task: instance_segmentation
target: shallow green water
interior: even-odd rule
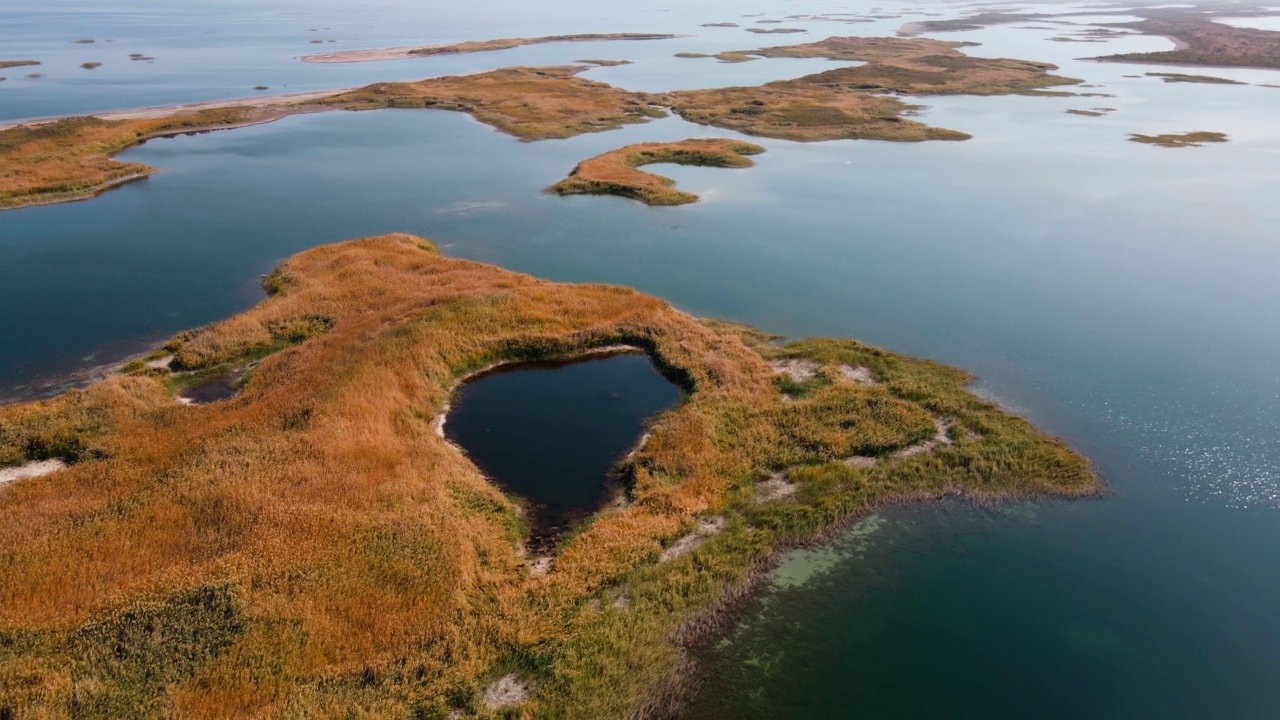
[[[1051,60],[1117,98],[927,98],[922,121],[974,133],[972,142],[911,145],[853,142],[800,145],[769,141],[753,170],[656,167],[705,200],[694,207],[651,208],[611,197],[556,198],[540,193],[584,157],[631,142],[713,134],[673,119],[565,141],[522,144],[455,113],[401,111],[297,117],[245,130],[152,142],[123,156],[165,171],[91,202],[0,213],[0,393],[21,392],[247,306],[257,298],[256,279],[286,255],[319,243],[398,229],[433,237],[446,252],[560,280],[618,282],[668,298],[690,312],[731,318],[790,335],[845,335],[967,367],[982,378],[978,387],[1088,453],[1114,493],[1094,502],[1020,504],[989,513],[964,506],[889,509],[822,553],[791,559],[744,615],[743,629],[702,652],[706,691],[692,701],[689,717],[1274,717],[1280,714],[1280,563],[1280,445],[1280,283],[1280,205],[1280,91],[1268,88],[1170,85],[1122,76],[1160,69],[1075,62],[1079,48],[1044,41],[1045,33],[999,28],[947,37],[984,41],[973,53]],[[1127,143],[1127,132],[1228,131],[1226,146],[1173,151]],[[1214,70],[1212,74],[1275,84],[1275,72]],[[1120,109],[1106,118],[1082,118],[1063,111],[1100,104]],[[654,83],[663,74],[639,63],[616,76]],[[1160,49],[1164,41],[1140,37],[1107,50]],[[691,30],[693,12],[653,26]],[[733,18],[714,7],[698,14],[698,23]]]

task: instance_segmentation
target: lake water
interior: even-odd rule
[[[528,501],[528,519],[536,545],[551,542],[555,536],[598,509],[621,489],[611,470],[640,439],[648,421],[681,399],[681,391],[657,371],[646,355],[631,353],[564,363],[527,363],[504,367],[464,383],[456,393],[444,427],[447,438],[462,448],[480,469],[506,491]]]
[[[242,130],[155,141],[121,155],[164,171],[90,202],[0,212],[0,396],[23,393],[246,307],[260,297],[256,279],[285,256],[316,244],[392,230],[433,237],[446,252],[558,280],[623,283],[669,299],[690,312],[741,320],[784,335],[842,335],[963,366],[981,377],[978,388],[1088,453],[1113,492],[1099,501],[1018,504],[987,512],[962,505],[884,510],[829,547],[788,556],[730,636],[701,652],[708,677],[690,717],[1023,717],[1280,717],[1280,565],[1273,556],[1280,543],[1280,252],[1280,89],[1252,86],[1175,85],[1141,75],[1170,68],[1077,61],[1080,56],[1168,48],[1163,39],[1137,37],[1097,44],[1049,43],[1055,32],[1004,27],[938,36],[985,43],[969,53],[1052,61],[1113,98],[920,98],[924,122],[973,133],[965,143],[761,142],[768,150],[750,170],[656,167],[704,202],[657,209],[613,197],[552,197],[541,193],[585,157],[635,141],[733,134],[669,119],[564,141],[522,143],[455,113],[407,110],[311,115]],[[435,34],[370,22],[358,45],[591,30],[699,33],[701,38],[600,47],[548,46],[447,61],[500,65],[592,57],[627,58],[637,63],[589,75],[641,89],[757,81],[807,72],[808,66],[766,60],[735,66],[669,59],[671,51],[746,48],[803,41],[805,37],[714,36],[697,25],[767,10],[773,16],[838,10],[833,5],[763,3],[751,10],[725,2],[692,5],[667,14],[599,8],[569,18],[477,2]],[[190,61],[169,84],[134,77],[110,89],[0,82],[0,111],[6,116],[244,94],[239,87],[264,82],[246,71],[222,88],[220,63]],[[317,88],[431,74],[449,64],[301,65],[272,50],[293,91],[306,75]],[[1174,151],[1127,142],[1127,134],[1226,131],[1231,143]],[[4,7],[57,36],[97,35],[58,17]],[[1280,72],[1213,68],[1188,71],[1280,85]],[[905,18],[810,32],[890,34]],[[325,26],[301,6],[295,21],[261,20],[262,28]],[[192,53],[233,60],[241,51],[187,41]],[[1097,105],[1117,110],[1097,119],[1064,113]],[[165,10],[171,22],[192,32],[187,11]],[[0,21],[6,56],[25,54],[11,47],[11,25]],[[58,44],[70,64],[84,48]],[[216,22],[233,23],[234,9],[217,9]]]

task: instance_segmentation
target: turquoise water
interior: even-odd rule
[[[645,354],[631,353],[564,363],[529,363],[507,366],[469,381],[456,391],[445,425],[445,435],[465,451],[482,472],[506,491],[526,501],[526,516],[535,546],[550,544],[571,525],[597,511],[622,489],[611,471],[630,449],[636,447],[649,420],[681,399],[681,391],[658,372]]]
[[[1279,273],[1280,89],[1169,84],[1132,76],[1162,68],[1076,62],[1075,55],[1167,48],[1155,37],[1086,45],[1045,42],[1052,33],[1007,27],[945,36],[986,43],[970,52],[1054,61],[1112,98],[924,98],[922,121],[975,134],[970,142],[903,145],[862,141],[801,145],[769,140],[754,169],[656,168],[705,200],[689,207],[653,208],[611,197],[551,197],[541,193],[584,157],[634,141],[726,134],[671,119],[563,141],[523,144],[459,114],[393,110],[304,116],[238,131],[154,141],[121,156],[164,171],[90,202],[0,212],[0,396],[24,393],[248,306],[259,296],[256,278],[292,252],[321,243],[398,229],[433,237],[446,252],[560,280],[624,283],[667,298],[688,311],[743,321],[786,335],[839,334],[963,366],[981,377],[977,387],[1088,453],[1113,492],[1099,501],[1019,504],[988,512],[961,505],[888,509],[821,553],[792,556],[747,609],[740,630],[700,651],[707,677],[689,717],[1081,717],[1274,717],[1280,714],[1280,567],[1271,556],[1280,543],[1280,322]],[[625,45],[613,52],[561,47],[573,57],[627,57],[638,62],[605,79],[618,83],[718,84],[723,72],[792,73],[787,63],[663,65],[666,52]],[[1226,145],[1172,151],[1125,142],[1126,134],[1218,130],[1232,135]],[[616,22],[598,30],[698,31],[695,22],[723,21],[754,10],[707,7],[675,12],[642,28]],[[43,114],[41,95],[25,106],[11,81],[0,85],[0,110],[14,117]],[[1214,69],[1207,74],[1280,84],[1280,72]],[[1066,108],[1117,107],[1102,119],[1066,115]],[[195,72],[189,92],[210,92],[211,68]],[[469,37],[516,34],[475,25],[457,31]],[[813,8],[760,5],[778,16]],[[516,54],[493,53],[484,62],[509,65]],[[733,46],[772,44],[742,33]],[[58,102],[86,104],[70,88]]]

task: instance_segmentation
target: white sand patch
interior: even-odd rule
[[[13,481],[47,475],[66,468],[67,464],[63,461],[58,459],[45,460],[30,462],[22,466],[0,469],[0,485]]]
[[[868,367],[862,366],[853,367],[848,365],[840,365],[839,370],[842,377],[853,382],[865,385],[876,385],[877,381]]]
[[[934,418],[936,433],[933,438],[898,451],[892,456],[896,459],[903,459],[926,452],[931,451],[940,446],[951,445],[952,441],[948,434],[951,423],[943,418]]]
[[[767,479],[757,484],[755,489],[757,502],[763,503],[791,496],[798,490],[798,486],[786,478],[785,472],[777,472]]]
[[[710,537],[720,532],[723,528],[724,518],[720,516],[710,516],[699,521],[697,525],[692,532],[680,538],[663,552],[660,557],[659,562],[668,562],[692,551],[701,545]]]
[[[540,557],[532,560],[529,564],[529,569],[531,577],[539,577],[547,575],[551,570],[553,566],[553,557]]]
[[[163,369],[168,370],[175,358],[172,354],[163,358],[147,361],[144,365],[145,368],[150,369]]]
[[[529,693],[528,688],[515,674],[508,674],[498,680],[486,689],[483,700],[486,710],[496,710],[525,702],[528,698]]]
[[[820,364],[811,360],[790,359],[774,361],[770,363],[775,373],[787,375],[797,382],[805,382],[815,377],[820,368]]]

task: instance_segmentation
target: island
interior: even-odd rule
[[[322,63],[364,62],[455,54],[496,51],[536,44],[572,42],[631,41],[672,39],[680,36],[670,34],[648,33],[622,33],[600,34],[585,34],[560,35],[524,38],[507,38],[465,42],[418,47],[352,50],[303,56],[301,60],[305,62]]]
[[[42,64],[38,61],[32,60],[0,60],[0,69],[6,69],[15,67],[34,66]]]
[[[1170,73],[1148,72],[1145,76],[1159,78],[1168,83],[1222,84],[1229,85],[1244,85],[1245,83],[1235,80],[1211,76],[1177,73]]]
[[[301,113],[389,108],[419,108],[464,112],[504,132],[529,141],[572,137],[665,117],[669,109],[688,121],[758,136],[798,141],[857,139],[912,141],[968,139],[968,133],[930,126],[903,116],[916,108],[898,96],[957,94],[988,95],[1012,94],[1049,95],[1048,89],[1081,81],[1051,74],[1052,64],[1009,59],[969,57],[959,50],[966,45],[919,38],[834,37],[813,43],[720,53],[722,61],[780,57],[823,58],[866,63],[758,86],[653,93],[633,92],[580,77],[588,66],[518,67],[411,82],[376,83],[359,88],[125,111],[0,127],[0,210],[45,203],[86,199],[120,184],[150,176],[156,169],[137,163],[118,163],[111,155],[150,139],[186,133],[242,127]]]
[[[566,179],[548,188],[549,192],[561,195],[586,194],[611,194],[638,200],[649,205],[677,205],[698,202],[699,196],[675,189],[672,179],[636,169],[646,165],[664,163],[725,168],[747,168],[754,164],[747,156],[765,152],[761,146],[728,139],[692,139],[676,142],[658,142],[634,144],[593,157],[578,164]]]
[[[47,717],[329,716],[360,707],[379,716],[623,717],[662,713],[688,689],[689,644],[752,583],[776,549],[807,540],[883,504],[957,496],[990,503],[1007,498],[1091,496],[1101,488],[1085,457],[967,389],[971,377],[961,370],[837,338],[785,342],[743,326],[694,317],[657,298],[620,286],[561,284],[442,254],[420,237],[389,235],[312,248],[285,261],[264,280],[269,297],[242,315],[174,336],[157,354],[86,388],[41,401],[0,407],[0,470],[13,469],[0,489],[0,705]],[[461,377],[497,364],[574,356],[620,344],[642,348],[687,397],[652,421],[648,438],[621,464],[627,502],[601,510],[556,544],[553,557],[529,557],[520,507],[438,432],[436,421]],[[219,367],[248,367],[233,397],[204,403],[180,404],[172,390],[183,378]]]
[[[632,61],[626,60],[594,59],[576,60],[576,62],[581,64],[594,65],[600,67],[613,67],[632,64]]]
[[[1220,143],[1228,141],[1228,136],[1222,132],[1200,131],[1183,133],[1175,133],[1156,135],[1131,134],[1129,139],[1134,142],[1146,144],[1152,144],[1169,148],[1200,147],[1207,143]]]

